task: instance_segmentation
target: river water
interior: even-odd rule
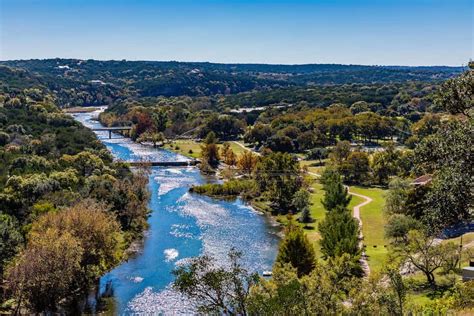
[[[140,252],[102,277],[100,281],[101,292],[105,290],[106,284],[112,285],[116,313],[121,315],[138,314],[192,314],[194,310],[191,303],[170,288],[173,281],[172,271],[177,265],[185,263],[191,258],[206,253],[216,258],[218,264],[226,265],[228,251],[233,247],[243,252],[243,265],[251,271],[260,273],[265,270],[270,270],[275,258],[278,243],[277,228],[271,225],[267,218],[256,212],[239,199],[232,201],[223,201],[189,193],[188,189],[192,185],[216,180],[203,177],[196,167],[178,168],[152,167],[149,179],[149,187],[151,194],[149,205],[152,212],[149,221],[150,226],[147,232]],[[108,132],[96,132],[98,137],[112,153],[116,159],[128,161],[182,161],[188,158],[166,150],[153,148],[135,143],[117,134],[113,134],[113,139],[108,139]],[[102,126],[94,119],[99,112],[74,114],[75,118],[86,126],[91,128]]]

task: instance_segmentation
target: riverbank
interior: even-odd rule
[[[271,268],[275,259],[279,240],[277,230],[270,221],[240,199],[229,201],[222,201],[187,192],[192,185],[218,182],[216,178],[203,176],[196,167],[171,168],[167,167],[151,167],[149,177],[149,189],[151,193],[149,207],[152,212],[148,220],[149,227],[143,240],[143,245],[137,253],[102,277],[100,281],[100,293],[105,293],[108,288],[112,288],[114,304],[117,314],[171,314],[186,311],[192,314],[189,303],[171,288],[174,277],[172,272],[177,265],[183,264],[192,258],[206,253],[213,256],[218,264],[226,264],[228,250],[234,248],[244,253],[243,263],[246,269],[260,273]],[[113,154],[116,159],[124,161],[185,161],[189,158],[165,149],[143,146],[117,134],[112,139],[108,139],[108,133],[98,131],[97,136]],[[80,121],[90,128],[99,126],[99,122],[92,119],[95,113],[80,113]]]

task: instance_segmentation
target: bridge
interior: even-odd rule
[[[133,167],[134,166],[151,166],[172,167],[184,167],[193,166],[197,165],[200,161],[196,159],[192,159],[194,160],[184,161],[145,161],[127,162],[127,164]]]
[[[130,126],[122,126],[120,127],[104,127],[94,128],[91,130],[96,131],[108,131],[109,133],[109,139],[113,138],[112,137],[112,132],[121,131],[128,131],[130,134],[130,130],[133,128]]]

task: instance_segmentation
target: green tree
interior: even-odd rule
[[[0,214],[0,277],[3,276],[4,268],[5,264],[16,254],[23,242],[23,237],[20,232],[20,228],[17,220],[13,217],[6,214]]]
[[[370,168],[369,167],[369,158],[367,153],[358,151],[355,151],[350,153],[346,160],[343,164],[338,167],[345,180],[350,183],[362,184],[368,181]]]
[[[298,191],[301,186],[301,178],[298,161],[290,155],[286,153],[273,153],[263,158],[257,164],[255,174],[255,179],[261,192],[265,192],[275,208],[282,213],[285,213],[289,211],[291,207],[294,194]]]
[[[436,284],[435,276],[434,272],[439,269],[445,264],[446,260],[451,260],[452,258],[459,257],[459,253],[457,251],[458,247],[452,247],[437,243],[434,237],[432,237],[421,231],[413,230],[408,233],[407,241],[408,240],[407,244],[398,249],[401,256],[402,260],[407,262],[423,273],[426,277],[428,284],[434,287]]]
[[[329,180],[329,182],[324,182],[323,188],[325,192],[322,202],[323,205],[327,211],[331,211],[339,206],[346,207],[349,205],[351,198],[346,187],[344,186],[340,177],[337,173],[330,176],[335,177]]]
[[[436,98],[436,102],[444,107],[449,112],[453,114],[462,114],[472,118],[473,112],[472,110],[474,106],[474,70],[471,68],[459,76],[448,80],[443,83],[440,88]]]
[[[472,192],[474,191],[474,170],[472,166],[473,156],[472,148],[473,130],[471,122],[453,121],[443,125],[437,133],[426,138],[415,148],[415,161],[417,173],[434,174],[432,183],[423,199],[423,218],[428,224],[441,227],[471,218],[470,210],[473,206]]]
[[[412,230],[421,228],[421,224],[419,221],[408,215],[400,214],[397,213],[390,216],[385,227],[385,237],[392,239],[396,243],[407,242],[407,238],[408,232]]]
[[[203,162],[212,168],[216,168],[219,163],[220,157],[219,153],[219,149],[216,144],[217,140],[217,139],[214,132],[209,132],[206,137],[204,143],[205,144],[201,146],[201,153]]]
[[[357,220],[353,218],[349,210],[343,206],[339,205],[327,213],[325,218],[318,226],[321,236],[320,244],[322,253],[325,258],[333,258],[342,256],[345,253],[354,258],[359,256],[361,252],[359,245],[359,224]]]
[[[165,139],[163,133],[159,132],[154,132],[146,131],[139,136],[136,141],[139,142],[152,142],[154,147],[156,148],[158,143],[163,143]]]
[[[292,203],[296,210],[296,211],[301,213],[299,219],[300,222],[305,223],[309,223],[313,221],[313,220],[310,213],[310,194],[307,190],[303,189],[299,189],[295,194],[293,198]]]
[[[250,273],[240,264],[241,254],[233,249],[229,253],[229,258],[230,266],[227,268],[217,266],[212,258],[208,256],[203,256],[192,259],[188,265],[178,267],[173,273],[176,277],[173,286],[176,290],[185,295],[197,303],[199,312],[206,314],[241,315],[248,315],[247,299],[249,295],[249,290],[258,280],[258,275]]]
[[[276,264],[284,265],[290,263],[295,269],[296,267],[298,277],[309,274],[315,268],[315,253],[314,249],[301,228],[290,221],[286,229],[286,233],[284,238],[280,243],[278,253],[276,260]]]

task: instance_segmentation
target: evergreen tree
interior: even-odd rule
[[[350,202],[351,198],[348,194],[347,188],[345,188],[339,175],[337,177],[333,177],[326,183],[324,185],[325,194],[322,203],[326,210],[330,211],[339,206],[347,207]]]
[[[319,229],[321,236],[320,244],[322,253],[324,258],[333,258],[341,256],[345,253],[355,257],[360,255],[359,240],[358,241],[359,229],[359,225],[356,219],[353,218],[348,209],[341,205],[339,205],[331,211],[327,213],[326,217],[319,225]]]
[[[279,249],[276,261],[277,264],[281,264],[290,263],[297,271],[298,277],[309,274],[315,268],[315,252],[313,246],[312,246],[301,228],[297,226],[291,221],[287,227],[285,238],[280,243]]]

